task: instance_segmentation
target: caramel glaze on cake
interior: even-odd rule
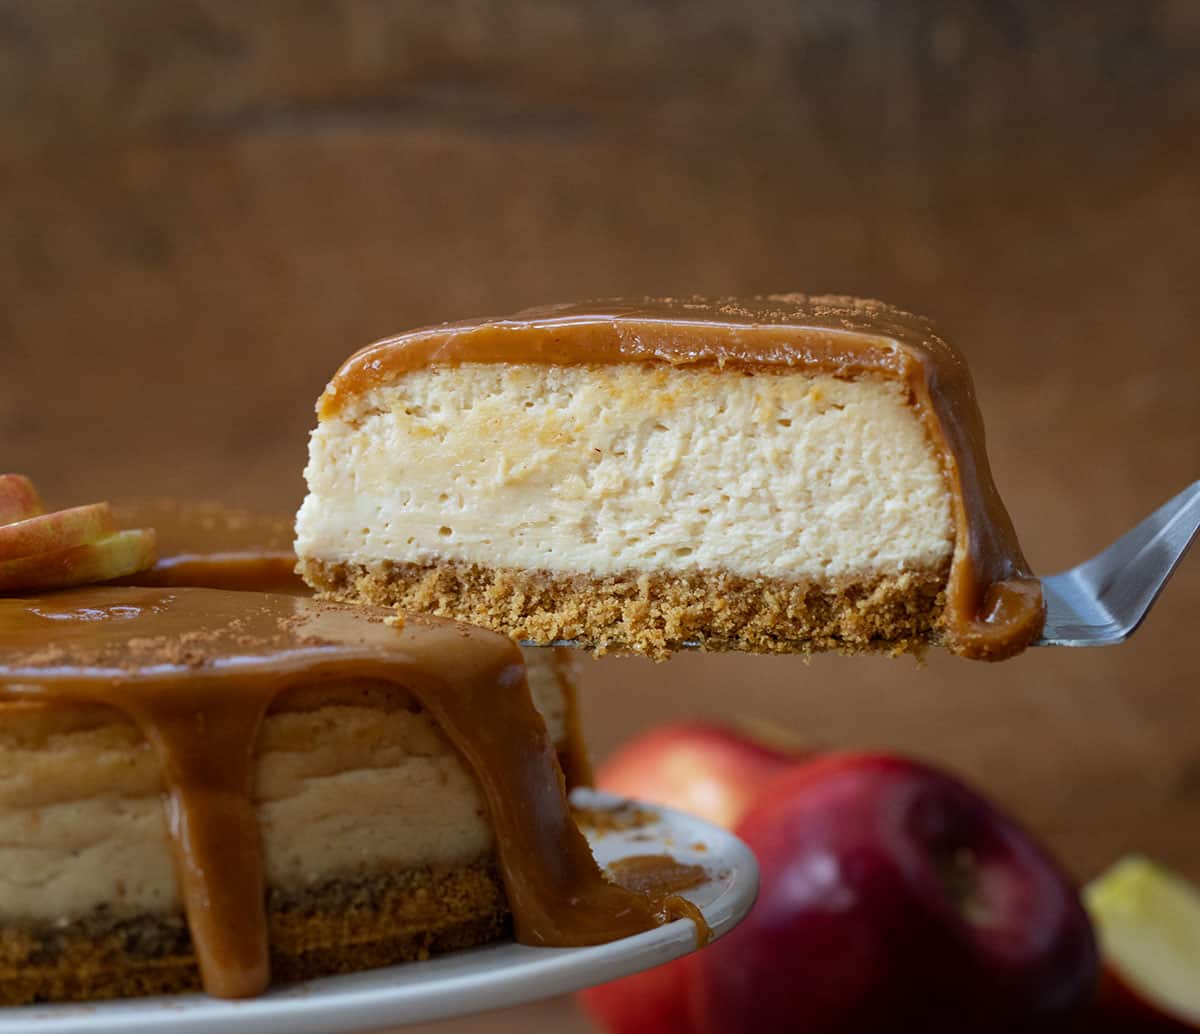
[[[272,703],[293,691],[313,692],[323,684],[370,683],[392,687],[424,708],[457,750],[480,787],[495,834],[497,862],[518,941],[533,945],[569,946],[608,942],[685,914],[704,926],[696,908],[674,894],[641,894],[604,879],[569,811],[561,768],[541,717],[531,702],[520,652],[510,639],[436,617],[414,617],[402,622],[391,613],[286,595],[190,588],[128,587],[72,590],[46,596],[0,599],[0,700],[48,702],[57,707],[111,707],[134,721],[154,751],[161,771],[170,835],[190,938],[206,991],[222,998],[259,994],[269,984],[271,956],[261,841],[252,796],[255,744]]]
[[[157,537],[158,561],[152,569],[121,580],[121,584],[148,586],[181,586],[309,594],[308,588],[295,571],[296,561],[292,541],[292,520],[236,509],[214,502],[186,502],[170,499],[155,499],[113,505],[113,513],[119,525],[127,527],[154,527]]]
[[[208,588],[311,595],[311,589],[296,572],[297,560],[292,544],[293,520],[237,509],[215,502],[185,502],[169,498],[117,504],[112,508],[120,525],[155,527],[159,560],[152,569],[121,580],[116,584],[144,586]],[[543,659],[564,692],[564,740],[558,753],[568,789],[593,784],[593,770],[583,734],[574,682],[576,651],[560,648],[525,654],[527,663]]]
[[[774,650],[790,648],[779,632],[791,620],[799,635],[812,638],[791,648],[850,647],[875,641],[895,649],[917,648],[927,636],[965,657],[994,660],[1011,656],[1038,638],[1045,615],[1040,583],[1032,576],[988,469],[982,422],[965,360],[929,321],[878,302],[835,296],[780,295],[738,300],[681,299],[602,302],[531,309],[505,319],[444,324],[378,342],[351,356],[331,381],[317,407],[322,421],[335,418],[349,403],[413,370],[488,363],[604,366],[634,364],[682,369],[740,369],[751,373],[823,373],[839,379],[883,378],[902,383],[937,452],[951,499],[954,541],[948,572],[934,582],[889,590],[872,605],[881,616],[865,634],[824,617],[830,601],[802,587],[780,600],[744,579],[720,578],[720,600],[708,620],[729,626],[728,642],[714,637],[706,646]],[[328,594],[456,615],[540,639],[539,628],[526,614],[513,615],[514,600],[540,600],[551,638],[574,621],[571,579],[537,579],[536,572],[481,572],[467,566],[449,582],[452,565],[438,563],[434,570],[388,562],[378,571],[324,557],[307,557],[301,550],[301,571],[308,582]],[[598,578],[589,595],[628,627],[647,589]],[[711,590],[703,580],[684,576],[648,586],[651,597],[674,593],[680,616]],[[863,605],[836,600],[832,609],[844,614],[864,614]],[[636,647],[661,654],[664,643],[649,639]],[[495,615],[480,613],[480,599],[494,599]],[[762,614],[777,611],[780,624]],[[795,619],[809,609],[815,618]]]

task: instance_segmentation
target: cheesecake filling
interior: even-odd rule
[[[914,417],[905,387],[894,380],[867,376],[852,381],[801,372],[755,376],[671,367],[468,364],[417,370],[391,385],[366,392],[313,432],[307,476],[310,490],[297,518],[297,551],[304,558],[349,563],[458,561],[467,564],[495,564],[557,574],[714,571],[799,582],[842,582],[948,568],[955,541],[945,471],[923,424]]]

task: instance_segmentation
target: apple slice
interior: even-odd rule
[[[1145,857],[1131,856],[1121,860],[1085,888],[1084,898],[1100,937],[1106,970],[1101,1005],[1103,1026],[1108,1029],[1138,1031],[1200,1031],[1200,889]]]
[[[37,515],[0,526],[0,561],[10,560],[61,551],[102,539],[116,530],[115,520],[107,502],[86,505]]]
[[[156,558],[156,537],[153,529],[134,529],[114,533],[95,541],[76,546],[0,562],[0,591],[16,592],[49,589],[109,580],[138,572],[153,565]]]
[[[21,474],[2,474],[0,478],[0,526],[16,521],[35,516],[43,512],[43,507],[38,493],[32,482]]]

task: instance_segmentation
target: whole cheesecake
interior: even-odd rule
[[[245,997],[275,983],[411,960],[509,935],[534,945],[591,944],[634,933],[695,909],[675,896],[626,890],[601,874],[567,804],[566,789],[589,778],[566,653],[518,649],[506,637],[451,621],[309,599],[272,521],[218,507],[157,503],[115,509],[124,520],[159,524],[164,548],[157,565],[114,584],[0,598],[0,1004],[120,997],[201,987],[220,997]]]
[[[997,660],[1020,651],[1040,634],[1044,604],[988,470],[981,419],[964,359],[927,320],[874,301],[784,294],[765,298],[616,301],[529,310],[512,317],[427,327],[365,348],[342,365],[319,402],[306,473],[309,491],[297,517],[297,549],[304,578],[326,596],[455,616],[540,644],[566,639],[601,651],[616,648],[662,656],[685,645],[769,652],[828,649],[906,651],[937,643],[965,656]]]
[[[597,943],[644,930],[690,907],[624,889],[603,877],[570,813],[554,741],[566,746],[562,689],[551,665],[528,682],[521,654],[505,637],[445,620],[414,616],[400,627],[393,613],[284,595],[191,588],[92,588],[0,600],[0,1003],[121,996],[199,987],[224,998],[258,994],[270,982],[359,969],[488,941],[511,929],[524,944],[564,946]]]

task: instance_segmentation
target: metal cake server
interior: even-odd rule
[[[1195,482],[1106,549],[1076,567],[1041,579],[1048,612],[1043,632],[1036,646],[1091,646],[1116,644],[1125,640],[1138,628],[1200,529],[1200,481]]]
[[[1047,610],[1043,634],[1033,645],[1074,647],[1110,645],[1125,641],[1138,628],[1200,529],[1200,481],[1195,482],[1106,549],[1080,565],[1041,579]],[[575,640],[558,640],[544,644],[522,641],[521,646],[578,646]],[[696,641],[681,644],[686,649],[700,648]]]

